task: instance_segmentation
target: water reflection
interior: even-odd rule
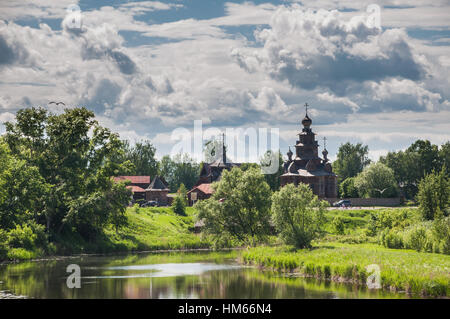
[[[5,265],[0,266],[0,290],[9,290],[17,294],[37,298],[202,298],[364,298],[405,298],[405,295],[379,291],[370,291],[362,287],[340,284],[312,279],[286,276],[275,272],[264,271],[251,267],[243,267],[235,262],[236,252],[204,252],[200,253],[183,253],[137,254],[121,256],[94,256],[69,259]],[[66,285],[66,266],[73,263],[81,266],[81,289],[69,289]]]

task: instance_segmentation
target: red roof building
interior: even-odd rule
[[[193,205],[197,200],[201,200],[209,198],[213,193],[214,192],[212,188],[210,183],[203,183],[192,188],[187,194],[189,205]]]
[[[116,176],[118,177],[113,177],[114,182],[121,182],[128,181],[131,183],[126,187],[132,190],[133,196],[133,201],[141,200],[145,200],[146,189],[149,187],[151,178],[149,177],[151,176]]]

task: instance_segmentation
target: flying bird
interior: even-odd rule
[[[385,191],[389,188],[385,188],[381,190],[376,188],[373,188],[381,194],[385,193],[383,192]]]
[[[61,104],[65,106],[65,103],[61,102],[56,102],[52,101],[48,103],[51,104],[56,104],[57,106]]]

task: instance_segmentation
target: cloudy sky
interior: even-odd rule
[[[68,106],[85,106],[94,111],[100,122],[131,141],[149,139],[156,145],[158,157],[170,152],[174,143],[171,139],[172,130],[182,127],[192,130],[195,120],[203,120],[203,128],[280,128],[280,149],[285,153],[288,146],[294,144],[304,113],[304,103],[308,101],[314,129],[320,139],[326,136],[330,157],[334,158],[340,144],[348,141],[368,143],[371,157],[375,159],[390,150],[404,149],[418,138],[429,138],[433,143],[440,144],[450,139],[450,1],[395,0],[377,1],[326,0],[227,2],[210,0],[132,1],[0,0],[0,122],[11,121],[18,109],[31,106],[44,106],[55,112],[62,112],[60,106],[48,105],[48,101],[62,101]]]

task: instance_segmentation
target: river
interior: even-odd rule
[[[295,298],[299,299],[310,298],[407,298],[404,294],[369,289],[353,285],[292,276],[238,264],[236,258],[238,252],[233,251],[225,252],[181,252],[159,253],[141,253],[122,255],[86,256],[0,265],[0,292],[33,298],[194,298]],[[67,267],[72,264],[78,265],[80,272],[80,288],[68,288],[67,279],[73,272],[67,272]],[[77,281],[73,274],[69,282],[75,285]]]

